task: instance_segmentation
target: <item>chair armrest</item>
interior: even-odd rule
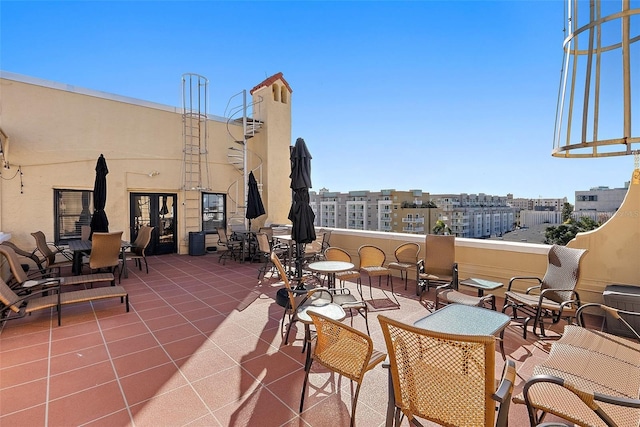
[[[525,384],[523,390],[524,399],[530,414],[535,413],[536,407],[532,402],[529,390],[534,385],[538,383],[543,383],[554,384],[567,390],[572,393],[584,403],[588,409],[592,410],[607,425],[617,425],[602,409],[598,403],[599,402],[630,408],[640,408],[640,399],[636,399],[607,395],[601,393],[582,390],[561,378],[549,375],[537,375],[528,379]],[[546,410],[545,407],[540,409]]]
[[[503,369],[502,377],[497,390],[491,397],[496,401],[502,403],[509,401],[514,386],[516,374],[516,368],[514,360],[507,359]]]
[[[338,292],[340,292],[344,294],[351,294],[351,290],[350,289],[345,287],[340,287],[342,288],[335,288],[327,289],[334,294],[335,294]]]
[[[625,325],[636,337],[640,342],[640,331],[636,331],[621,315],[637,316],[640,317],[640,312],[635,312],[623,310],[597,303],[589,303],[583,305],[578,308],[576,312],[576,316],[578,320],[578,325],[582,327],[582,312],[586,309],[590,307],[598,307]]]
[[[538,282],[538,286],[541,286],[543,280],[538,277],[528,276],[515,276],[517,277],[512,277],[509,281],[507,291],[510,291],[512,286],[513,282],[523,280],[537,280]]]

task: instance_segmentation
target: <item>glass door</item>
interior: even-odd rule
[[[131,238],[134,242],[140,228],[145,225],[154,227],[150,243],[147,250],[147,254],[152,255],[171,253],[177,252],[176,226],[177,212],[177,194],[173,193],[130,193],[130,220]]]

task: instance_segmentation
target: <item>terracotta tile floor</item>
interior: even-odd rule
[[[200,257],[172,255],[149,257],[149,275],[132,268],[122,284],[130,294],[131,310],[126,314],[124,305],[114,300],[68,306],[63,309],[63,324],[58,328],[54,312],[40,312],[26,318],[7,322],[0,333],[0,426],[13,426],[344,426],[349,425],[352,387],[348,381],[314,367],[303,413],[298,415],[304,356],[301,352],[303,329],[299,327],[293,343],[285,347],[279,323],[283,309],[274,303],[275,292],[280,286],[275,278],[256,280],[258,264],[230,262],[219,264],[216,254],[208,254]],[[365,376],[357,408],[357,425],[362,426],[384,426],[387,393],[387,373],[379,366]],[[549,343],[521,339],[521,329],[509,327],[505,335],[506,355],[515,360],[518,368],[517,392],[538,359],[548,351]],[[413,294],[414,283],[404,292],[400,279],[395,281],[402,309],[383,311],[389,316],[410,323],[428,313]],[[510,426],[528,426],[526,410],[522,405],[511,405]],[[384,350],[384,341],[374,312],[369,313],[371,335],[378,349]],[[363,318],[356,316],[351,320],[358,329],[365,330]],[[498,353],[497,373],[501,372],[502,360]]]

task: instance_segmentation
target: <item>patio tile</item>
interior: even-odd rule
[[[131,269],[129,279],[123,279],[122,284],[130,293],[131,312],[126,313],[120,303],[78,304],[63,312],[63,325],[58,328],[55,311],[45,311],[5,324],[0,333],[0,425],[179,425],[183,426],[274,425],[305,427],[348,425],[353,391],[349,381],[332,374],[314,363],[305,400],[305,412],[298,416],[305,355],[302,350],[303,326],[298,324],[292,329],[289,346],[283,343],[284,331],[279,324],[284,310],[274,302],[275,292],[283,286],[275,277],[257,281],[257,264],[230,262],[218,264],[217,255],[199,257],[172,255],[149,256],[150,274]],[[506,328],[504,343],[507,356],[517,362],[516,393],[521,389],[533,366],[545,356],[562,325],[554,327],[548,340],[522,339],[522,330],[515,326]],[[387,391],[387,370],[377,367],[366,374],[358,402],[357,425],[384,426]],[[401,309],[369,314],[369,325],[376,349],[384,351],[384,341],[377,318],[378,313],[410,324],[429,313],[413,294],[415,283],[409,283],[408,290],[400,289]],[[524,405],[511,405],[510,424],[516,426],[529,424]],[[344,322],[360,330],[365,330],[364,318],[355,314]],[[377,285],[373,287],[374,298],[383,297]],[[496,371],[502,367],[502,360],[497,352]],[[353,294],[358,295],[355,284],[347,283]],[[433,298],[433,288],[425,297]]]
[[[112,381],[83,391],[82,393],[77,393],[58,399],[51,400],[49,404],[49,425],[81,425],[123,409],[125,404],[116,381]]]
[[[156,366],[120,379],[121,386],[127,401],[128,405],[134,405],[186,385],[186,381],[177,368],[172,362],[167,364]]]
[[[56,399],[88,389],[96,386],[117,380],[110,361],[106,360],[95,364],[59,374],[50,376],[49,393],[49,399]]]

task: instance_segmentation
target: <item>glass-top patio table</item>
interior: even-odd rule
[[[480,307],[457,304],[450,304],[413,323],[415,327],[446,333],[464,335],[499,335],[499,341],[500,349],[503,359],[505,359],[503,340],[504,330],[510,321],[510,317],[503,313]]]

